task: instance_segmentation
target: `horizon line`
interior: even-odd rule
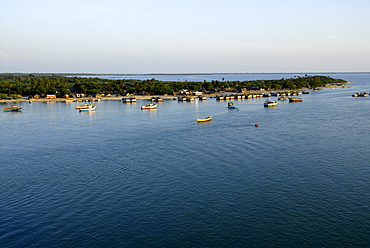
[[[224,75],[231,74],[313,74],[317,73],[326,74],[357,74],[370,73],[370,71],[357,71],[359,72],[353,71],[349,71],[345,72],[198,72],[190,73],[192,72],[184,73],[129,73],[123,73],[91,72],[1,72],[0,74],[36,74],[40,75],[45,74],[49,74],[70,75],[209,75],[226,74]]]

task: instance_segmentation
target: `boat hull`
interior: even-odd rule
[[[210,122],[212,119],[212,117],[206,117],[208,118],[198,119],[197,120],[198,123],[205,122]]]
[[[84,111],[82,112],[90,111],[94,111],[96,108],[96,106],[94,106],[90,108],[80,108],[79,111],[81,112]]]
[[[21,112],[21,109],[4,109],[4,112]]]
[[[22,106],[14,106],[10,108],[4,108],[4,112],[21,112],[21,110]]]
[[[156,110],[157,106],[157,104],[148,104],[146,105],[141,107],[142,110]]]
[[[289,102],[302,102],[303,100],[304,99],[300,98],[291,97],[290,99],[289,97]]]

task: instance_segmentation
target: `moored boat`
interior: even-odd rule
[[[236,107],[233,102],[229,102],[228,104],[228,108],[231,109],[235,109]]]
[[[210,122],[212,120],[212,116],[207,116],[209,117],[197,119],[198,124],[200,122]]]
[[[13,106],[9,108],[4,108],[4,112],[21,112],[21,110],[22,106]]]
[[[370,94],[363,92],[359,92],[352,95],[354,97],[366,97]]]
[[[92,106],[88,106],[87,108],[81,108],[79,109],[80,113],[82,111],[93,111],[97,108],[96,107],[95,105],[90,105]]]
[[[87,104],[80,106],[81,105],[76,106],[76,110],[77,109],[80,111],[92,111],[96,109],[96,105],[88,104]]]
[[[146,105],[141,107],[142,110],[148,109],[146,110],[152,110],[156,109],[158,104],[148,104]]]
[[[292,97],[290,97],[289,100],[289,102],[301,102],[304,100],[302,98]]]
[[[277,101],[266,100],[264,103],[264,106],[267,107],[273,107],[277,105]]]

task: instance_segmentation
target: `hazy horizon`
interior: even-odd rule
[[[364,72],[370,71],[370,34],[366,31],[370,25],[370,2],[363,0],[350,1],[316,0],[298,2],[290,0],[264,0],[260,1],[248,0],[201,0],[174,1],[164,0],[153,1],[145,0],[130,1],[108,0],[103,1],[73,0],[54,1],[38,0],[14,0],[0,3],[0,25],[3,37],[0,42],[0,73],[123,73],[128,74],[147,73],[245,73]]]

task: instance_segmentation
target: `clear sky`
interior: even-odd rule
[[[370,0],[364,0],[0,0],[0,72],[47,72],[142,73],[262,72],[370,72]]]

